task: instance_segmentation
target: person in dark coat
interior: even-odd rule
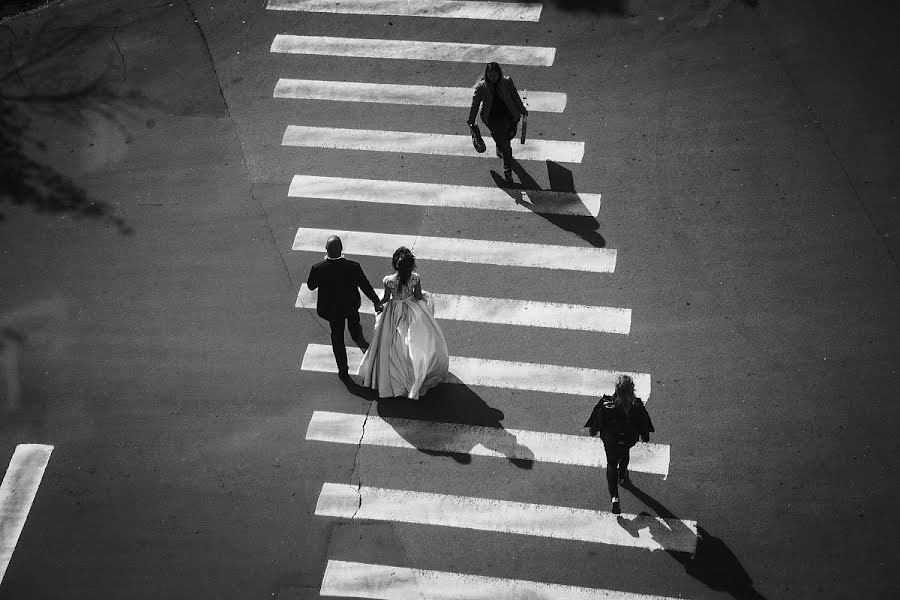
[[[628,465],[630,458],[630,450],[638,441],[649,442],[649,434],[655,431],[649,415],[641,399],[636,397],[634,391],[634,382],[630,376],[623,375],[618,378],[613,396],[604,395],[594,408],[589,419],[584,426],[589,428],[591,437],[599,434],[604,445],[607,462],[607,483],[612,502],[612,512],[617,515],[621,512],[618,494],[618,484],[629,485]]]
[[[498,62],[491,62],[486,65],[484,76],[475,85],[467,123],[471,126],[475,124],[475,120],[480,104],[482,121],[487,125],[495,142],[497,154],[503,161],[504,180],[508,183],[513,183],[512,174],[512,151],[510,140],[514,138],[520,118],[527,117],[528,113],[511,78],[504,76]]]
[[[364,352],[368,349],[368,344],[364,337],[358,311],[361,305],[360,288],[372,302],[376,312],[381,312],[382,306],[380,300],[357,262],[345,258],[342,254],[342,242],[338,236],[330,236],[326,242],[326,259],[312,266],[306,286],[311,290],[319,289],[317,301],[317,314],[329,322],[331,330],[331,341],[339,376],[343,379],[349,379],[348,363],[344,335],[344,326],[345,322],[352,338]]]

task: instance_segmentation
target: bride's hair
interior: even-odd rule
[[[402,246],[394,252],[392,259],[392,266],[398,273],[398,277],[400,285],[405,285],[409,279],[412,272],[416,267],[414,255],[409,248]]]

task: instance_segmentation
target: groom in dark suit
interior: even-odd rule
[[[360,288],[372,302],[376,311],[380,313],[382,309],[380,300],[357,262],[346,259],[342,254],[342,242],[338,236],[330,236],[326,242],[326,259],[312,266],[306,286],[311,290],[319,289],[317,304],[317,312],[319,316],[329,321],[331,332],[331,342],[338,369],[339,377],[345,379],[349,377],[347,356],[344,338],[344,324],[346,320],[351,337],[364,352],[369,348],[363,334],[358,311],[361,305]]]

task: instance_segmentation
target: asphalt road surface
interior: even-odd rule
[[[238,1],[70,0],[3,22],[0,118],[4,185],[0,202],[0,463],[9,465],[0,492],[0,599],[314,598],[884,598],[897,596],[898,348],[898,169],[900,150],[897,8],[893,2],[870,2],[862,12],[837,2],[546,2],[529,6],[490,3]],[[376,288],[390,270],[391,245],[411,240],[424,287],[441,298],[437,313],[450,347],[452,380],[417,401],[378,398],[330,373],[329,334],[303,285],[330,232],[345,232],[345,254],[360,262]],[[657,428],[649,445],[638,446],[619,518],[611,514],[597,441],[581,427],[597,399],[622,372],[633,373]],[[469,146],[466,96],[491,56],[498,58],[530,106],[526,144],[513,141],[515,186],[505,186],[491,140],[483,156]]]

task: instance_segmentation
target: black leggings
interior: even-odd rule
[[[606,475],[610,497],[618,497],[618,477],[626,475],[630,458],[630,450],[631,446],[626,443],[620,443],[614,439],[607,440],[603,439],[607,462],[607,468]]]
[[[516,122],[509,120],[492,120],[488,124],[491,135],[496,145],[498,151],[503,161],[503,167],[504,171],[511,171],[512,167],[512,150],[510,140],[515,137],[517,126]]]

